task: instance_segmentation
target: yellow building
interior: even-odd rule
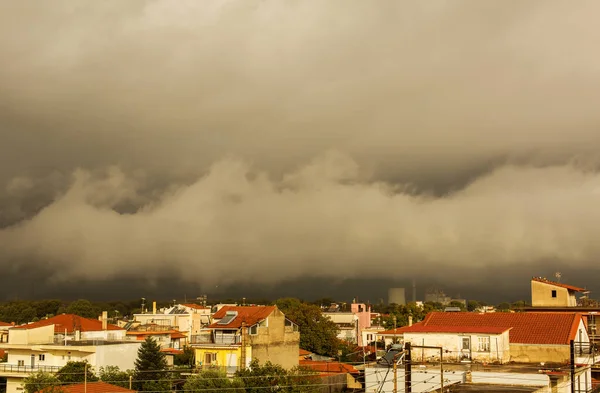
[[[531,278],[531,285],[532,307],[577,307],[577,301],[576,294],[587,291],[585,289],[565,284],[554,282],[538,277]]]
[[[210,325],[198,335],[192,337],[191,344],[195,352],[196,365],[203,367],[221,367],[230,373],[242,368],[248,367],[251,361],[255,359],[262,363],[269,361],[287,368],[291,368],[298,365],[299,338],[298,326],[288,320],[282,312],[275,306],[225,306],[213,315],[214,323]]]

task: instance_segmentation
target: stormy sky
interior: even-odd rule
[[[286,288],[282,283],[303,282],[309,293],[327,295],[339,283],[352,282],[365,296],[378,296],[383,286],[408,283],[411,277],[469,293],[490,293],[489,279],[494,279],[494,293],[517,288],[526,297],[530,275],[550,276],[558,269],[573,284],[591,287],[600,251],[600,109],[600,26],[596,23],[600,2],[516,1],[200,0],[52,0],[0,0],[0,267],[13,295],[28,296],[76,291],[80,282],[111,283],[114,293],[133,295],[128,279],[156,287],[165,278],[202,292],[219,292],[214,288]]]

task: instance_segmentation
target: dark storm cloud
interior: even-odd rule
[[[600,178],[597,174],[600,114],[600,57],[596,55],[600,31],[594,18],[600,10],[598,2],[579,2],[577,7],[558,1],[505,2],[290,1],[56,1],[0,1],[0,181],[4,188],[0,196],[0,240],[5,260],[43,261],[57,271],[52,280],[77,278],[100,279],[143,271],[149,277],[159,276],[165,265],[183,277],[208,283],[240,281],[272,282],[313,274],[348,277],[388,274],[446,273],[448,268],[532,265],[551,257],[581,267],[600,256],[595,236],[600,226],[596,211]]]

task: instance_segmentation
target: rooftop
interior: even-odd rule
[[[214,320],[221,320],[227,315],[233,315],[234,312],[238,314],[229,322],[225,324],[218,321],[208,326],[209,328],[224,329],[237,329],[241,327],[243,322],[247,326],[251,326],[265,319],[276,310],[276,306],[224,306],[212,316]]]
[[[555,286],[568,289],[570,291],[580,292],[584,292],[587,290],[584,288],[582,288],[566,284],[551,281],[541,277],[533,277],[531,281],[544,283],[546,284]]]
[[[124,393],[129,392],[133,393],[136,391],[103,382],[89,382],[86,384],[82,383],[66,385],[60,386],[60,391],[64,393],[119,393],[123,392]],[[51,388],[47,388],[42,390],[42,392],[47,391],[51,392],[56,391]]]
[[[524,313],[485,313],[455,312],[448,313],[440,312],[432,312],[427,315],[423,321],[412,326],[396,329],[396,334],[401,334],[405,332],[451,332],[478,333],[473,329],[481,329],[480,332],[491,331],[493,327],[499,330],[511,329],[509,334],[511,343],[531,344],[551,344],[568,345],[569,341],[575,338],[579,324],[582,319],[582,315],[578,313],[530,312]]]
[[[102,327],[102,321],[95,319],[90,319],[71,314],[62,314],[50,318],[41,320],[37,322],[16,326],[11,329],[32,329],[41,327],[54,325],[55,333],[62,333],[73,334],[76,330],[83,332],[100,331],[104,330]],[[107,330],[125,330],[117,325],[107,324]]]

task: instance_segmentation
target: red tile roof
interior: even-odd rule
[[[299,356],[306,356],[311,354],[311,352],[303,349],[299,349]]]
[[[167,354],[177,355],[179,354],[183,354],[184,352],[183,350],[179,350],[174,348],[162,348],[160,351]]]
[[[350,373],[354,374],[359,372],[356,368],[349,364],[344,363],[336,362],[305,360],[300,360],[299,363],[300,367],[307,368],[320,373],[325,373],[329,374],[333,373],[337,374],[342,373]]]
[[[12,323],[8,323],[0,321],[0,326],[10,326],[14,325]]]
[[[125,393],[134,392],[136,391],[103,382],[88,382],[86,385],[82,383],[60,386],[60,391],[66,393],[85,393],[83,392],[92,393]],[[41,389],[41,393],[47,390],[50,392],[54,391],[50,388]]]
[[[147,336],[160,335],[170,335],[171,339],[185,338],[188,336],[183,333],[179,331],[175,330],[153,331],[141,331],[131,330],[127,331],[126,335],[131,336],[136,336],[142,339]]]
[[[571,291],[579,292],[583,292],[587,290],[586,289],[566,284],[550,281],[543,278],[535,277],[533,277],[532,280],[533,281],[539,282],[559,287],[565,288]]]
[[[208,326],[209,328],[218,329],[239,329],[244,321],[247,326],[251,326],[265,319],[276,310],[276,306],[224,306],[212,316],[214,320],[222,319],[228,311],[236,311],[237,315],[231,322],[225,325],[217,323],[218,321]]]
[[[66,329],[68,334],[71,334],[78,330],[82,332],[95,331],[102,331],[102,321],[95,319],[90,319],[71,314],[62,314],[36,322],[13,327],[13,329],[31,329],[46,326],[55,325],[55,333],[64,333]],[[107,330],[125,330],[117,325],[107,324]]]
[[[485,329],[492,327],[500,329],[511,329],[509,333],[509,339],[511,343],[531,344],[553,344],[566,345],[575,338],[579,324],[582,319],[582,315],[578,313],[530,312],[524,313],[489,313],[449,312],[431,312],[421,323],[408,327],[401,328],[403,332],[440,332],[453,329],[457,332],[462,329],[467,333],[478,327]]]

